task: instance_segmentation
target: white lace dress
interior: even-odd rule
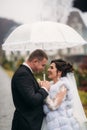
[[[81,130],[77,119],[74,117],[73,112],[73,99],[72,88],[70,88],[70,83],[69,83],[67,78],[65,77],[61,78],[57,83],[53,84],[51,82],[51,87],[49,93],[49,98],[48,96],[46,100],[46,104],[44,104],[43,109],[44,107],[44,112],[46,115],[46,117],[44,118],[41,130]],[[64,85],[67,89],[67,93],[62,102],[60,106],[54,107],[56,106],[55,103],[53,104],[52,100],[54,97],[58,92],[59,91],[62,89],[60,88]]]

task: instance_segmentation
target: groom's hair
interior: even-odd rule
[[[45,58],[46,59],[48,60],[48,56],[47,55],[43,50],[39,49],[38,49],[34,51],[30,54],[30,55],[28,59],[28,61],[31,61],[36,58],[41,61]]]

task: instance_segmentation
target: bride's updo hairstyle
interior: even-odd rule
[[[74,71],[72,70],[74,70],[72,65],[69,63],[68,63],[65,61],[61,59],[54,59],[56,60],[52,60],[51,63],[54,63],[56,66],[57,70],[62,72],[61,77],[63,77],[67,75],[67,73],[72,72]]]

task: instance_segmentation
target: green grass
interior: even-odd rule
[[[80,99],[81,99],[84,109],[84,110],[86,114],[86,118],[87,116],[87,92],[79,90]]]

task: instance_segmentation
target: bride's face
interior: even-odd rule
[[[50,67],[48,69],[48,78],[53,80],[56,79],[54,80],[58,79],[58,73],[55,63],[50,64]]]

